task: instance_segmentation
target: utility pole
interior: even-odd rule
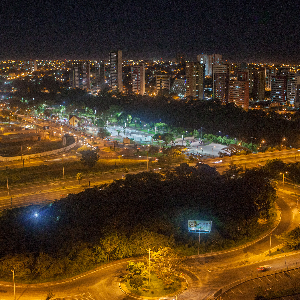
[[[10,194],[9,188],[8,177],[7,179],[7,190],[9,196]]]
[[[148,170],[149,161],[148,156],[148,151],[147,153],[147,172]]]
[[[150,251],[151,251],[149,247],[149,288],[150,286]]]

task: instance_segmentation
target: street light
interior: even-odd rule
[[[283,185],[285,181],[285,174],[289,173],[287,172],[283,172],[285,173],[279,173],[283,175]]]
[[[14,292],[14,300],[16,300],[16,293],[15,289],[16,291],[15,284],[15,275],[14,270],[15,269],[11,270],[13,274],[13,278]]]
[[[62,155],[63,169],[63,181],[64,179],[64,158],[65,154]]]
[[[148,154],[148,150],[147,152],[147,172],[148,170],[149,161]]]
[[[149,288],[150,286],[150,253],[151,249],[149,247]]]

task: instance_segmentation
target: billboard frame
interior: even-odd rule
[[[211,233],[212,221],[196,220],[195,220],[188,220],[188,230],[189,232],[198,233]],[[206,229],[201,229],[204,228]]]
[[[199,235],[198,251],[198,255],[199,255],[200,241],[200,237],[201,233],[211,233],[212,221],[196,220],[188,220],[188,231],[194,233],[198,233]],[[201,228],[204,228],[208,230],[204,230]]]

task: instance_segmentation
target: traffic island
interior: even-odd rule
[[[147,277],[140,286],[130,284],[130,280],[125,278],[119,282],[119,286],[122,292],[127,295],[133,298],[138,299],[148,299],[167,298],[174,297],[174,300],[177,295],[182,293],[183,291],[187,289],[188,285],[186,280],[183,275],[176,278],[172,284],[167,285],[159,278],[154,274],[150,276],[150,285]]]

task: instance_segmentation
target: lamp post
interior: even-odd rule
[[[150,247],[148,251],[149,251],[149,282],[148,283],[150,287],[150,250],[151,252]]]
[[[63,169],[63,181],[64,179],[64,158],[65,154],[62,155]]]
[[[15,284],[15,275],[14,270],[15,269],[11,270],[13,274],[13,279],[14,293],[14,300],[16,300],[16,293],[15,289],[16,291]]]
[[[148,170],[149,161],[148,156],[148,151],[147,153],[147,172]]]
[[[289,173],[288,172],[284,172],[280,174],[284,175],[283,176],[283,180],[282,181],[284,185],[285,179],[285,174]]]

